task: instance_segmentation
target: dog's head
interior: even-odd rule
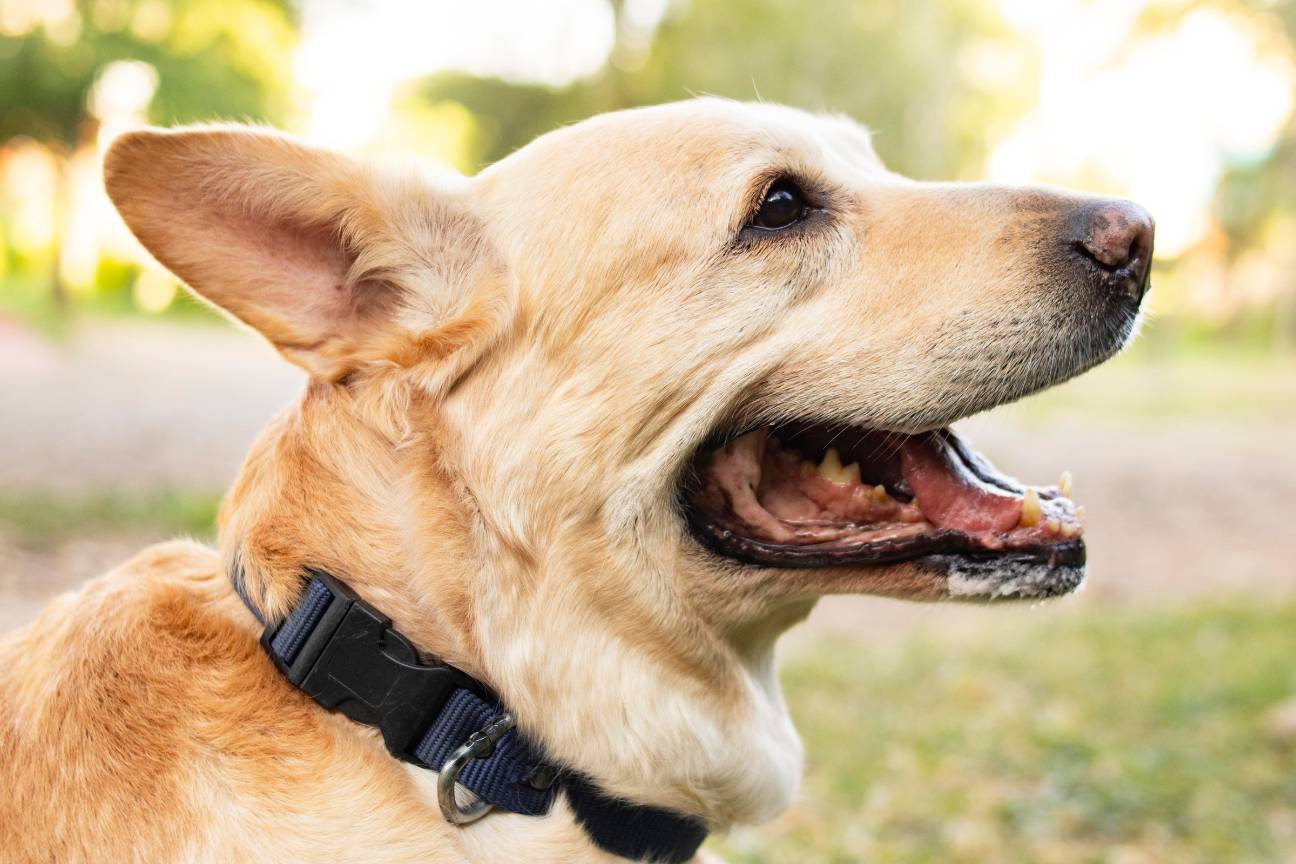
[[[201,295],[258,330],[314,376],[298,422],[283,421],[250,465],[225,513],[226,551],[240,556],[272,603],[302,563],[328,566],[416,618],[425,612],[464,637],[426,637],[495,683],[527,719],[544,714],[582,677],[622,695],[618,712],[589,697],[565,729],[532,730],[563,758],[583,759],[611,720],[631,743],[589,770],[625,795],[643,795],[671,771],[684,778],[667,798],[724,819],[706,784],[751,790],[740,817],[769,806],[768,781],[700,769],[693,755],[663,769],[648,721],[695,715],[698,701],[724,707],[690,732],[743,763],[754,747],[723,742],[725,724],[761,714],[767,738],[783,741],[781,706],[766,664],[770,639],[826,592],[870,592],[914,598],[1048,596],[1074,589],[1083,574],[1082,516],[1065,487],[1027,488],[995,470],[945,427],[958,418],[1052,385],[1112,356],[1134,332],[1151,262],[1152,222],[1138,206],[1036,189],[911,182],[883,168],[864,130],[846,119],[709,99],[602,116],[546,136],[472,179],[431,177],[361,164],[257,130],[218,128],[127,134],[108,153],[108,191],[143,244]],[[641,725],[627,704],[658,698]]]

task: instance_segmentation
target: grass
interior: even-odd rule
[[[186,291],[180,290],[166,310],[160,313],[144,313],[136,306],[130,292],[121,288],[132,272],[118,266],[109,283],[117,286],[117,290],[98,290],[70,299],[63,306],[58,303],[48,281],[27,275],[0,276],[0,314],[12,315],[49,339],[59,340],[68,337],[73,323],[84,318],[101,319],[115,319],[160,320],[175,324],[221,325],[225,323],[218,313],[196,300]]]
[[[1023,423],[1043,426],[1073,419],[1085,421],[1135,422],[1145,427],[1178,423],[1185,420],[1242,423],[1256,422],[1274,425],[1296,423],[1296,356],[1289,354],[1265,354],[1232,348],[1180,350],[1164,354],[1135,345],[1133,349],[1073,380],[999,411],[1008,412]]]
[[[26,545],[37,547],[48,546],[81,534],[132,531],[150,532],[162,536],[182,534],[197,537],[211,537],[214,533],[214,523],[221,496],[217,493],[177,489],[164,489],[135,493],[116,490],[105,490],[74,494],[38,490],[18,492],[0,489],[0,525]]]
[[[791,709],[806,742],[809,765],[800,804],[772,826],[738,831],[716,846],[734,862],[1008,862],[1125,864],[1296,861],[1296,742],[1282,743],[1266,731],[1265,714],[1296,692],[1296,602],[1262,606],[1212,605],[1172,611],[1098,611],[1045,620],[959,645],[914,638],[882,649],[846,640],[820,641],[788,663],[784,677]]]
[[[800,803],[773,825],[736,831],[712,845],[735,864],[1014,862],[1034,864],[1258,864],[1296,861],[1296,740],[1280,741],[1267,730],[1266,714],[1296,693],[1296,600],[1260,604],[1214,604],[1162,609],[1080,609],[1009,618],[970,637],[913,636],[879,644],[837,637],[819,637],[798,648],[783,672],[790,708],[807,744],[808,768]],[[80,534],[132,532],[210,536],[219,498],[218,494],[167,489],[149,493],[102,492],[82,494],[0,492],[0,528],[26,545],[50,546]]]

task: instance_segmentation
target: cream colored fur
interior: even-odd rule
[[[740,567],[703,551],[684,529],[676,499],[688,457],[725,423],[816,416],[900,430],[928,429],[1050,383],[1079,369],[1038,336],[1051,313],[1031,237],[1075,200],[1055,192],[912,182],[886,171],[856,123],[779,107],[706,99],[597,117],[546,136],[470,180],[362,164],[262,130],[231,126],[128,133],[107,154],[107,190],[142,243],[200,295],[259,331],[313,376],[300,402],[266,428],[221,510],[219,552],[184,542],[155,547],[50,607],[37,622],[0,642],[0,857],[10,861],[602,861],[561,805],[545,820],[496,813],[464,830],[440,821],[431,775],[392,760],[371,731],[319,709],[281,680],[256,645],[256,625],[228,587],[227,570],[241,563],[251,592],[274,615],[290,607],[306,564],[331,571],[387,613],[424,650],[494,685],[531,738],[621,796],[702,815],[716,830],[771,819],[794,799],[803,755],[777,685],[773,642],[825,593],[853,591],[935,598],[952,587],[907,565],[802,572]],[[821,230],[761,244],[737,240],[764,185],[779,174],[795,174],[823,190],[833,219]],[[1024,359],[1009,363],[992,349],[1006,334]]]

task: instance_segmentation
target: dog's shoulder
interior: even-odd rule
[[[75,591],[56,598],[32,623],[0,640],[0,789],[0,839],[17,861],[53,857],[75,860],[85,834],[98,834],[96,842],[120,849],[174,850],[193,811],[189,801],[200,726],[220,725],[230,711],[217,700],[230,698],[259,678],[256,640],[240,630],[215,550],[194,542],[176,541],[153,546]],[[43,845],[24,852],[24,836]],[[26,826],[12,837],[4,826]]]
[[[148,667],[156,668],[157,653],[166,653],[169,645],[159,636],[202,614],[204,609],[220,601],[220,561],[214,549],[192,541],[178,540],[150,546],[106,573],[85,583],[80,589],[56,597],[31,624],[0,640],[0,654],[10,654],[16,663],[6,667],[26,677],[41,677],[38,667],[49,673],[75,674],[77,667],[107,663],[114,667],[138,661],[133,649],[147,650],[151,658]]]
[[[355,724],[320,709],[276,672],[257,642],[261,630],[231,589],[214,549],[179,540],[151,547],[75,592],[58,597],[32,624],[0,639],[0,861],[314,860],[322,849],[363,849],[364,860],[456,860],[447,826],[431,817],[434,808],[374,735],[357,735]],[[305,817],[317,828],[303,834],[297,825]],[[356,824],[354,812],[368,812],[372,819]]]

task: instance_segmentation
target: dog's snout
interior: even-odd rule
[[[1122,200],[1101,200],[1084,205],[1072,216],[1073,242],[1078,252],[1099,265],[1107,273],[1104,281],[1113,290],[1127,295],[1136,303],[1140,301],[1147,288],[1154,238],[1154,223],[1147,211],[1133,202]]]

